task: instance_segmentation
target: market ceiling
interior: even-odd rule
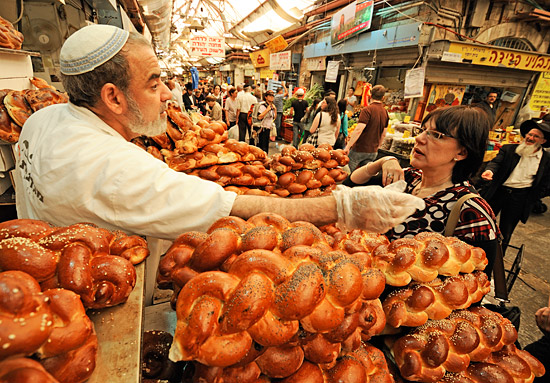
[[[173,0],[171,16],[171,26],[168,41],[157,41],[157,46],[167,50],[167,60],[176,60],[191,63],[199,62],[200,58],[190,56],[189,41],[192,36],[216,36],[225,38],[226,49],[241,49],[245,51],[257,49],[259,45],[276,36],[281,32],[293,27],[301,22],[305,12],[315,4],[316,0]],[[208,63],[213,64],[221,62],[223,58],[207,58]],[[140,4],[148,1],[140,0]]]

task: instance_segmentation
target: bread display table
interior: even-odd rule
[[[96,368],[88,383],[126,383],[141,382],[141,349],[144,306],[144,285],[145,263],[143,262],[136,266],[136,284],[126,303],[102,310],[89,310],[88,314],[93,321],[97,334],[99,345]]]

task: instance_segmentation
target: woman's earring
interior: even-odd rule
[[[452,159],[456,162],[457,160],[458,162],[458,158],[455,157],[455,158]]]

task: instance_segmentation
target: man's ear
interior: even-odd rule
[[[105,106],[113,113],[119,115],[125,113],[127,107],[127,103],[125,95],[120,90],[117,86],[111,83],[107,83],[102,86],[101,92],[101,99]]]

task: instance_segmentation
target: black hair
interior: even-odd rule
[[[490,127],[490,123],[486,113],[481,108],[465,105],[460,105],[436,110],[429,115],[423,120],[423,124],[429,119],[430,115],[437,114],[431,118],[436,118],[435,122],[436,130],[440,132],[451,136],[458,140],[459,144],[467,151],[466,158],[457,162],[453,168],[452,177],[452,183],[459,183],[470,179],[475,175],[482,164],[487,145]]]
[[[340,113],[344,113],[346,111],[347,107],[347,100],[343,99],[340,99],[337,104]]]

